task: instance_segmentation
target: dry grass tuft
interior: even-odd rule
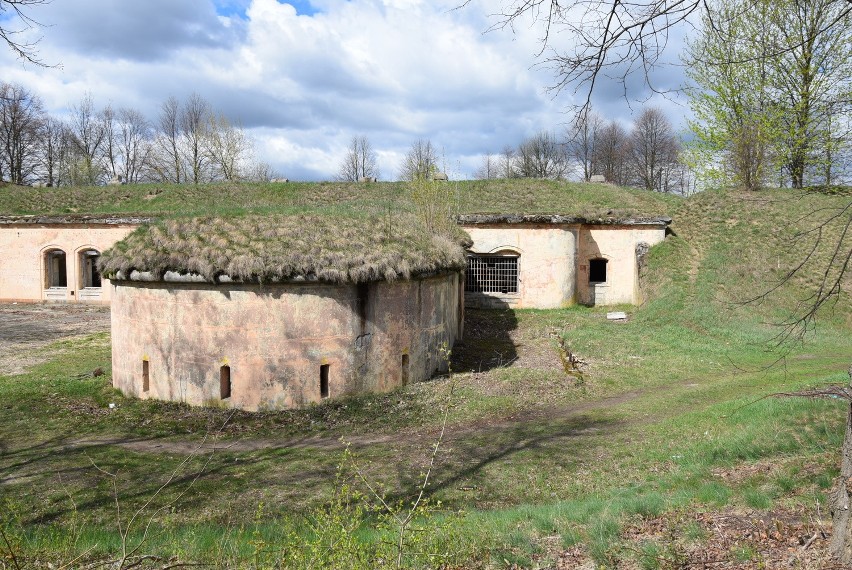
[[[247,282],[272,282],[302,278],[334,283],[351,283],[401,279],[449,269],[462,269],[466,263],[464,248],[470,245],[470,237],[455,227],[451,236],[429,232],[413,215],[396,214],[392,224],[383,219],[370,217],[302,215],[254,215],[222,218],[208,217],[170,219],[142,227],[101,255],[100,269],[104,275],[114,278],[119,271],[126,277],[134,270],[151,273],[160,279],[168,270],[183,274],[197,274],[212,282],[223,276]]]

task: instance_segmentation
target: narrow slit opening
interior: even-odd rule
[[[231,394],[231,373],[229,365],[223,365],[220,369],[220,398],[224,400],[230,398]]]
[[[142,365],[142,388],[143,392],[148,392],[150,387],[149,366],[149,360],[143,360]]]
[[[403,354],[401,360],[401,384],[404,386],[408,384],[409,380],[409,354]]]
[[[327,399],[329,396],[329,373],[330,365],[325,364],[320,366],[320,393],[321,399]]]

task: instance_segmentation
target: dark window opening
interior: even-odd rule
[[[97,261],[101,255],[95,250],[87,250],[80,253],[80,264],[81,286],[84,288],[97,288],[101,287],[101,276],[97,268]]]
[[[329,373],[330,365],[325,364],[320,366],[320,395],[323,400],[329,397]]]
[[[230,398],[231,394],[231,373],[229,365],[223,365],[220,369],[220,398],[224,400]]]
[[[46,254],[45,259],[47,283],[47,287],[67,287],[66,253],[61,250],[53,250]]]
[[[409,380],[409,354],[402,354],[401,371],[401,384],[404,386],[408,384]]]
[[[488,256],[470,255],[468,259],[468,265],[465,280],[465,292],[471,292],[498,293],[509,294],[518,292],[518,256]]]
[[[605,283],[607,280],[607,265],[608,261],[605,259],[593,259],[589,261],[589,283]]]
[[[367,325],[368,315],[367,316],[369,297],[369,284],[365,283],[360,283],[356,285],[357,301],[357,311],[360,319],[361,335],[365,334]]]
[[[148,392],[150,387],[149,366],[149,360],[143,360],[142,365],[142,388],[143,392]]]

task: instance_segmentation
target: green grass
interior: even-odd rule
[[[0,188],[0,213],[7,215],[85,213],[89,214],[134,213],[169,217],[224,216],[247,214],[299,214],[309,212],[327,216],[339,214],[371,216],[387,216],[399,211],[413,212],[410,186],[402,182],[372,183],[291,183],[223,183],[200,185],[149,184],[117,186],[38,188],[7,186]],[[447,183],[447,205],[453,213],[555,213],[593,216],[608,215],[666,215],[683,200],[672,196],[605,185],[526,179],[520,180],[462,181]]]
[[[0,378],[1,485],[6,527],[27,560],[68,560],[92,547],[89,558],[108,557],[118,549],[114,488],[125,516],[153,496],[156,525],[144,551],[193,561],[268,566],[299,545],[323,538],[310,524],[327,516],[360,523],[356,542],[375,568],[393,541],[393,527],[361,481],[358,472],[393,505],[410,504],[426,469],[441,425],[441,408],[453,389],[447,427],[427,492],[431,506],[415,520],[425,526],[405,563],[409,567],[429,566],[416,552],[431,552],[466,567],[548,567],[559,549],[578,545],[599,564],[613,567],[625,561],[647,569],[675,564],[685,543],[701,544],[709,536],[683,513],[720,510],[747,512],[782,508],[815,510],[835,477],[844,418],[842,402],[770,397],[773,393],[847,381],[852,305],[847,298],[818,314],[817,328],[804,343],[775,347],[775,325],[814,284],[812,271],[797,277],[760,306],[736,302],[765,288],[797,254],[786,248],[799,223],[779,225],[778,219],[796,219],[811,209],[835,207],[844,196],[810,194],[792,201],[781,191],[758,194],[758,204],[737,193],[707,193],[675,204],[675,235],[653,249],[641,278],[647,301],[640,307],[627,307],[628,323],[608,322],[605,308],[578,307],[549,311],[468,311],[468,336],[454,355],[455,376],[411,385],[388,394],[366,395],[287,412],[246,413],[124,398],[110,387],[110,377],[77,379],[98,366],[109,372],[108,334],[50,346],[56,355],[21,375]],[[680,539],[648,538],[632,544],[623,533],[631,525],[667,516],[675,520]],[[587,362],[583,385],[564,375],[550,332],[563,333],[573,351]],[[187,458],[186,447],[219,429],[218,451]],[[342,478],[353,487],[354,505],[329,507]],[[730,560],[756,560],[760,553],[743,543],[729,553]],[[157,489],[177,470],[177,478],[157,496]],[[350,440],[354,463],[344,459],[345,442]],[[820,248],[812,262],[825,262],[827,253]],[[118,444],[122,439],[143,442],[145,447]],[[66,529],[82,529],[72,542]],[[114,481],[93,466],[117,475]]]

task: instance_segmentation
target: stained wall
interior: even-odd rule
[[[460,330],[462,299],[457,272],[428,278],[363,285],[335,285],[311,283],[264,285],[220,285],[119,281],[112,283],[112,371],[114,385],[126,393],[141,397],[185,402],[195,405],[222,405],[250,410],[295,408],[321,400],[321,368],[326,365],[329,397],[392,389],[403,383],[426,379],[448,366],[441,354],[442,347],[451,348]],[[223,366],[229,367],[231,395],[223,400],[220,381]],[[148,376],[148,391],[143,390],[145,368]]]
[[[665,239],[665,223],[652,224],[522,223],[490,223],[462,224],[473,240],[471,252],[477,254],[503,254],[518,255],[518,293],[479,293],[465,292],[466,306],[548,309],[564,307],[577,303],[592,305],[639,304],[640,300],[637,246],[642,243],[652,246]],[[589,267],[592,259],[607,259],[607,277],[605,282],[590,283]]]
[[[576,303],[576,264],[578,227],[549,224],[479,224],[463,226],[473,240],[472,252],[479,254],[518,254],[518,293],[465,293],[466,306],[486,308],[536,308],[547,309],[564,307]]]
[[[1,222],[0,227],[0,300],[23,302],[51,301],[70,302],[92,302],[109,303],[110,297],[109,280],[102,280],[101,288],[84,288],[80,254],[88,249],[102,252],[134,230],[139,224],[95,224],[55,223],[45,224],[25,222],[21,223]],[[49,287],[46,274],[45,253],[52,250],[65,251],[66,287]]]
[[[577,284],[578,299],[581,304],[592,305],[638,304],[642,302],[639,286],[639,269],[637,257],[637,246],[642,243],[652,246],[665,240],[665,227],[657,226],[622,225],[582,225],[579,231],[579,242]],[[590,262],[594,259],[606,259],[606,282],[590,283],[589,274]]]

